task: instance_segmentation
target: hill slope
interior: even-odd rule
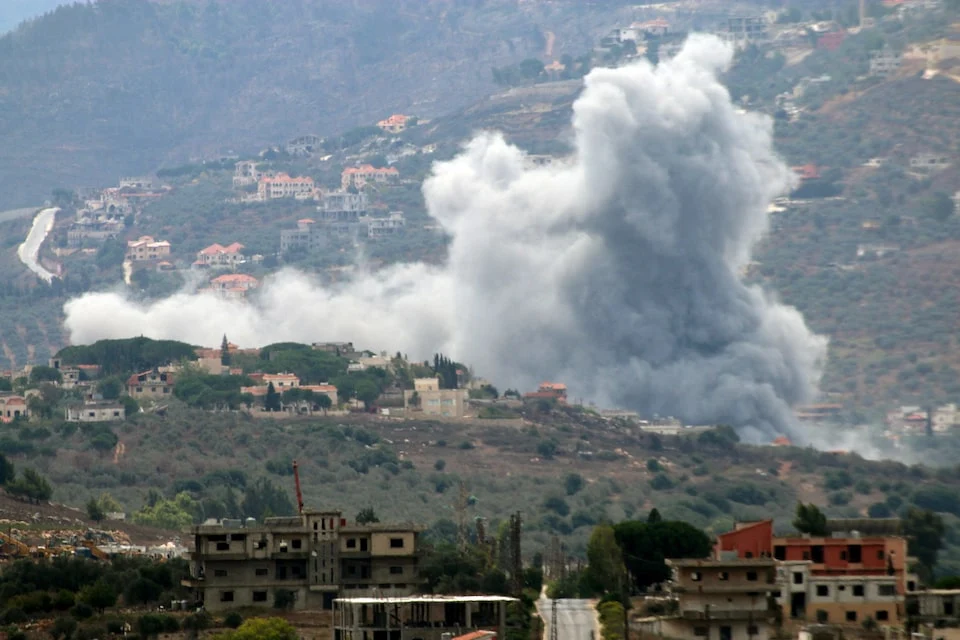
[[[551,55],[582,51],[594,41],[598,30],[616,20],[616,9],[570,3],[463,3],[381,0],[353,4],[332,0],[297,0],[267,3],[254,0],[153,3],[146,0],[104,0],[94,5],[64,6],[0,39],[0,134],[15,153],[5,154],[0,167],[0,187],[9,206],[32,203],[58,185],[75,186],[115,179],[116,175],[150,171],[166,160],[248,149],[307,133],[326,134],[374,122],[396,111],[431,117],[468,103],[492,91],[491,67],[544,53],[546,30],[554,34]]]

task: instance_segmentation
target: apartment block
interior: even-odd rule
[[[278,592],[284,590],[294,593],[295,609],[331,609],[335,598],[344,594],[360,596],[373,595],[406,596],[415,592],[419,585],[419,528],[407,525],[348,525],[340,511],[306,511],[294,517],[266,518],[262,524],[250,519],[244,522],[237,520],[193,527],[190,532],[194,539],[194,551],[190,554],[191,578],[183,582],[194,590],[196,600],[211,612],[242,607],[271,607]]]
[[[673,571],[672,591],[678,602],[678,615],[660,619],[658,633],[663,636],[678,639],[729,640],[767,640],[773,636],[776,613],[771,601],[777,587],[775,579],[775,562],[770,559],[733,559],[729,560],[666,560]]]
[[[478,639],[506,638],[507,632],[506,614],[508,605],[517,599],[505,596],[483,595],[457,596],[423,595],[407,597],[354,597],[336,599],[334,609],[334,640],[365,640],[414,638],[418,640],[446,640],[456,637],[466,637]]]

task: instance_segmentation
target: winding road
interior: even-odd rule
[[[36,216],[29,232],[25,240],[18,248],[18,256],[26,267],[49,284],[56,275],[43,267],[39,262],[38,257],[41,245],[53,227],[56,215],[61,210],[56,207],[42,209]]]

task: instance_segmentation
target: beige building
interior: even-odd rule
[[[245,524],[238,520],[191,528],[196,550],[190,554],[191,576],[183,585],[193,588],[197,601],[210,611],[247,607],[271,607],[279,590],[294,592],[294,609],[331,609],[337,595],[407,596],[415,592],[419,586],[419,528],[407,525],[348,525],[339,511],[304,511],[300,516],[267,518],[261,525],[249,518]]]
[[[775,562],[771,559],[756,559],[708,560],[667,560],[674,573],[672,590],[678,602],[678,615],[659,619],[661,635],[676,639],[731,640],[767,640],[774,635],[775,610],[771,607],[771,599],[777,587],[775,580]]]
[[[414,390],[404,390],[404,406],[407,411],[419,411],[426,415],[460,418],[465,416],[467,404],[468,391],[464,389],[440,389],[438,378],[421,378],[414,380]]]
[[[159,398],[170,397],[173,391],[174,381],[173,375],[168,372],[161,372],[156,369],[137,374],[133,374],[127,381],[127,391],[130,396],[136,398]]]
[[[128,260],[135,261],[145,261],[162,259],[170,256],[171,250],[171,244],[167,241],[156,241],[152,236],[141,236],[138,240],[127,241],[127,249],[126,256]]]
[[[85,423],[100,422],[123,421],[125,417],[125,409],[120,403],[109,401],[88,401],[80,405],[68,406],[65,411],[65,418],[67,422],[76,422]]]
[[[406,597],[358,597],[338,598],[334,604],[334,637],[338,640],[369,640],[379,638],[415,638],[419,640],[441,640],[474,631],[465,638],[477,640],[493,637],[503,639],[507,637],[506,613],[508,605],[517,599],[504,596],[482,595],[460,596],[421,595]]]

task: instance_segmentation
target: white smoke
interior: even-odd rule
[[[596,69],[587,76],[573,116],[575,154],[566,162],[530,169],[522,152],[494,133],[478,134],[453,161],[437,163],[423,188],[429,213],[452,237],[446,265],[406,264],[360,275],[344,286],[321,288],[307,275],[286,269],[267,282],[255,303],[226,301],[209,294],[179,294],[152,304],[136,304],[115,293],[91,293],[66,303],[66,323],[73,343],[140,335],[214,345],[225,332],[237,343],[256,346],[276,341],[352,340],[363,347],[404,352],[423,359],[440,350],[471,365],[500,386],[528,388],[545,379],[565,381],[575,396],[603,404],[680,417],[691,422],[724,422],[737,425],[747,440],[764,441],[779,432],[801,441],[789,406],[809,400],[816,388],[826,341],[810,333],[797,310],[777,303],[758,288],[743,285],[738,276],[757,240],[768,230],[768,202],[791,188],[794,176],[773,151],[771,121],[763,115],[738,112],[716,74],[731,62],[733,52],[714,36],[692,36],[677,56],[654,67],[642,61],[617,69]]]

